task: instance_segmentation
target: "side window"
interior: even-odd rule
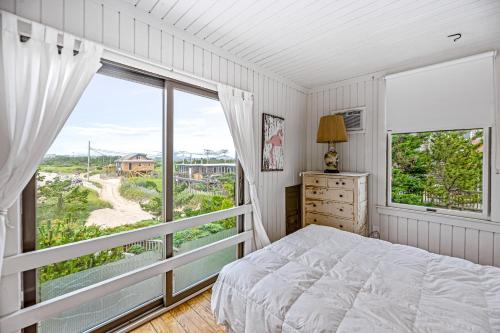
[[[391,134],[391,203],[424,207],[428,210],[444,210],[459,213],[474,213],[481,214],[485,213],[485,189],[487,164],[487,142],[485,129],[470,129],[468,130],[440,131],[397,134]]]

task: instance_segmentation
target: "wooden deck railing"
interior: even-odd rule
[[[134,270],[126,273],[48,300],[20,310],[0,318],[0,332],[13,332],[41,321],[63,311],[156,276],[164,273],[231,246],[242,243],[244,244],[245,252],[249,251],[253,235],[248,217],[245,221],[244,232],[181,254]],[[155,237],[172,234],[178,231],[221,220],[227,218],[243,215],[250,217],[252,210],[252,205],[243,205],[238,207],[167,223],[152,226],[83,241],[17,255],[5,258],[1,277],[45,266],[51,264],[123,245],[131,244]]]

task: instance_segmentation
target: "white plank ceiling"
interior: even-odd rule
[[[227,51],[242,59],[268,69],[292,80],[305,87],[312,87],[347,78],[388,69],[392,69],[411,64],[420,65],[430,60],[442,60],[489,49],[494,45],[500,45],[500,0],[273,0],[121,0],[132,4],[153,16]],[[463,37],[456,42],[446,36],[461,32]]]

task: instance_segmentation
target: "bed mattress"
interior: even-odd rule
[[[478,265],[465,260],[435,254],[416,248],[364,237],[325,226],[311,225],[224,267],[213,288],[211,306],[218,322],[226,327],[229,332],[263,333],[268,332],[485,332],[500,332],[500,268]]]

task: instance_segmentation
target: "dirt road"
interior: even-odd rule
[[[90,180],[101,184],[102,188],[98,190],[101,199],[110,202],[114,208],[105,208],[92,211],[85,225],[99,225],[109,227],[113,227],[137,222],[142,220],[153,219],[152,215],[142,210],[138,203],[123,198],[119,193],[120,179],[118,178],[101,179],[99,175],[90,176]],[[90,183],[84,185],[89,187],[94,185]]]

